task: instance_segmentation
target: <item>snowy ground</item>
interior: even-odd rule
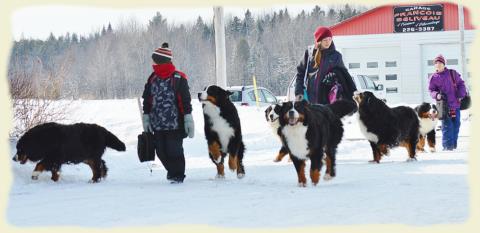
[[[57,183],[51,182],[50,175],[44,172],[36,182],[30,179],[34,164],[21,165],[12,161],[13,182],[7,208],[7,221],[15,226],[86,226],[91,227],[136,226],[155,226],[169,224],[205,224],[224,227],[291,227],[329,225],[374,224],[392,224],[425,225],[447,223],[461,223],[467,220],[469,211],[469,190],[467,178],[469,135],[469,123],[468,112],[463,112],[459,146],[456,152],[441,152],[440,137],[436,146],[439,152],[419,154],[417,162],[406,163],[407,156],[404,148],[394,149],[389,157],[385,157],[380,165],[366,163],[372,158],[369,143],[362,139],[355,116],[345,119],[345,135],[337,153],[337,178],[327,182],[322,180],[318,186],[297,187],[295,168],[285,159],[279,163],[272,162],[281,144],[263,119],[263,110],[255,107],[238,107],[247,150],[244,161],[246,170],[245,179],[238,180],[235,174],[227,171],[225,180],[213,180],[216,170],[207,155],[207,148],[203,133],[203,117],[200,104],[194,100],[194,117],[196,125],[196,135],[194,139],[186,139],[184,143],[187,170],[185,184],[171,185],[165,179],[166,171],[157,165],[151,174],[148,163],[139,163],[136,153],[136,139],[142,128],[136,100],[108,100],[104,101],[76,101],[70,104],[70,122],[90,122],[100,124],[114,133],[127,144],[127,152],[121,153],[108,149],[103,157],[110,169],[107,179],[97,184],[88,183],[92,173],[87,165],[63,165],[61,180]]]

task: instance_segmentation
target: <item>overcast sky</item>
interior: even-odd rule
[[[157,11],[167,18],[168,22],[178,24],[188,22],[193,22],[200,16],[205,20],[211,20],[213,16],[213,11],[212,7],[197,8],[171,8],[125,9],[81,7],[65,6],[42,6],[40,7],[30,7],[20,9],[12,13],[12,31],[14,39],[17,40],[23,35],[24,38],[46,39],[51,31],[55,36],[64,35],[68,32],[72,33],[74,32],[80,35],[87,35],[91,32],[99,30],[110,22],[114,28],[119,23],[133,18],[145,26]],[[255,16],[261,14],[269,13],[275,10],[283,9],[287,8],[291,16],[296,16],[303,9],[310,11],[314,8],[315,4],[282,4],[269,7],[255,8],[249,8]],[[237,7],[224,7],[225,16],[231,15],[235,15],[243,18],[244,13],[247,8]]]

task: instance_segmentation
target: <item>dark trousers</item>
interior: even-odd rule
[[[167,179],[172,179],[183,180],[185,176],[185,160],[183,148],[183,135],[181,131],[177,130],[172,130],[170,131],[156,131],[154,134],[154,140],[156,152],[158,157],[163,165],[167,171]]]
[[[456,109],[456,116],[455,118],[447,117],[442,121],[442,145],[444,149],[456,149],[459,132],[460,124],[461,126],[460,117],[460,109]]]

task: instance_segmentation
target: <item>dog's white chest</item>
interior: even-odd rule
[[[277,133],[279,127],[280,127],[279,121],[278,119],[272,122],[269,122],[270,125],[273,133],[274,135],[278,135],[278,131]]]
[[[378,141],[378,137],[377,135],[373,133],[368,131],[367,127],[366,127],[361,119],[359,114],[357,114],[358,124],[361,132],[365,137],[367,140],[372,142],[377,143]]]
[[[293,126],[287,125],[282,129],[282,132],[286,139],[287,144],[290,151],[292,155],[300,159],[305,160],[307,159],[307,155],[309,154],[308,144],[308,140],[306,138],[306,133],[308,128],[300,123]]]
[[[226,153],[227,152],[228,144],[230,140],[234,135],[234,130],[230,125],[224,118],[220,116],[220,109],[216,106],[210,102],[206,102],[203,109],[205,115],[209,116],[209,117],[212,124],[212,130],[216,132],[218,134],[221,145],[221,148],[222,152]]]
[[[420,122],[420,134],[424,136],[436,127],[438,121],[437,119],[433,120],[432,120],[429,118],[419,118]]]

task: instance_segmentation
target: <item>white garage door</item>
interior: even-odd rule
[[[424,94],[424,101],[429,102],[433,101],[429,94],[428,88],[428,84],[429,78],[435,71],[433,60],[437,55],[442,54],[446,60],[446,66],[450,69],[454,69],[461,73],[462,71],[461,66],[460,49],[459,44],[453,44],[427,44],[421,46],[422,52],[422,91]],[[470,44],[466,43],[467,65],[469,61],[469,50]],[[469,77],[469,73],[467,74],[461,74],[464,80]]]
[[[366,75],[370,77],[378,83],[384,85],[384,90],[387,102],[392,103],[400,102],[400,92],[402,91],[400,85],[400,47],[379,47],[377,48],[346,48],[342,50],[344,62],[349,71],[352,75],[357,74]]]

